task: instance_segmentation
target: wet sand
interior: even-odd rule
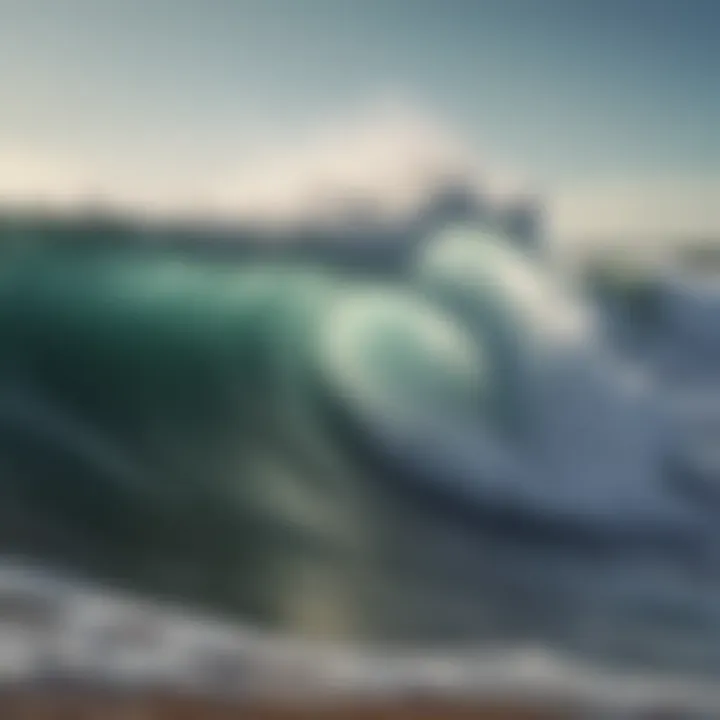
[[[283,702],[222,703],[215,701],[152,696],[117,696],[59,693],[36,693],[24,691],[3,694],[0,698],[0,717],[4,720],[270,720],[329,720],[333,718],[352,720],[454,720],[568,720],[586,715],[570,709],[535,709],[509,703],[483,702],[456,702],[417,699],[364,701],[336,700],[297,703]]]

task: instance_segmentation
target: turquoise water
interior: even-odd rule
[[[612,661],[712,669],[717,667],[714,563],[702,560],[711,544],[711,515],[672,492],[664,474],[667,441],[647,392],[631,381],[597,334],[591,309],[547,270],[490,233],[463,228],[444,233],[419,249],[406,271],[393,278],[344,273],[299,262],[220,263],[168,253],[43,251],[6,260],[0,274],[0,467],[3,497],[0,535],[8,552],[47,561],[148,595],[183,598],[187,603],[302,636],[357,642],[544,643]]]

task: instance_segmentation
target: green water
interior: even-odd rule
[[[487,410],[487,367],[477,342],[408,280],[392,286],[370,278],[350,278],[299,265],[224,265],[160,255],[40,253],[5,264],[0,291],[4,425],[1,456],[12,529],[5,532],[9,549],[44,555],[151,591],[190,598],[274,625],[336,635],[366,633],[380,625],[397,571],[388,548],[397,523],[392,500],[377,478],[393,470],[373,429],[408,431],[431,419],[427,432],[449,423],[467,423]]]

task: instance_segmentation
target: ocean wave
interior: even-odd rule
[[[546,268],[490,232],[460,227],[423,244],[407,271],[392,278],[352,276],[290,262],[227,264],[140,252],[77,254],[50,251],[4,266],[0,283],[0,458],[3,542],[10,550],[158,596],[174,596],[300,636],[404,643],[532,641],[645,666],[720,669],[712,648],[717,622],[711,512],[668,481],[668,431],[650,386],[629,381],[621,360],[604,344],[591,309]]]

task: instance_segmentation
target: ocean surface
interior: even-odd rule
[[[720,591],[716,423],[720,374],[714,369],[711,300],[674,287],[665,325],[630,350],[606,331],[608,316],[554,270],[489,231],[461,226],[418,245],[406,268],[392,277],[343,271],[295,259],[223,263],[166,252],[48,250],[7,256],[0,265],[0,532],[6,554],[160,601],[181,601],[190,611],[223,617],[283,635],[351,647],[448,648],[508,651],[531,647],[616,671],[671,673],[712,680],[720,670]]]

